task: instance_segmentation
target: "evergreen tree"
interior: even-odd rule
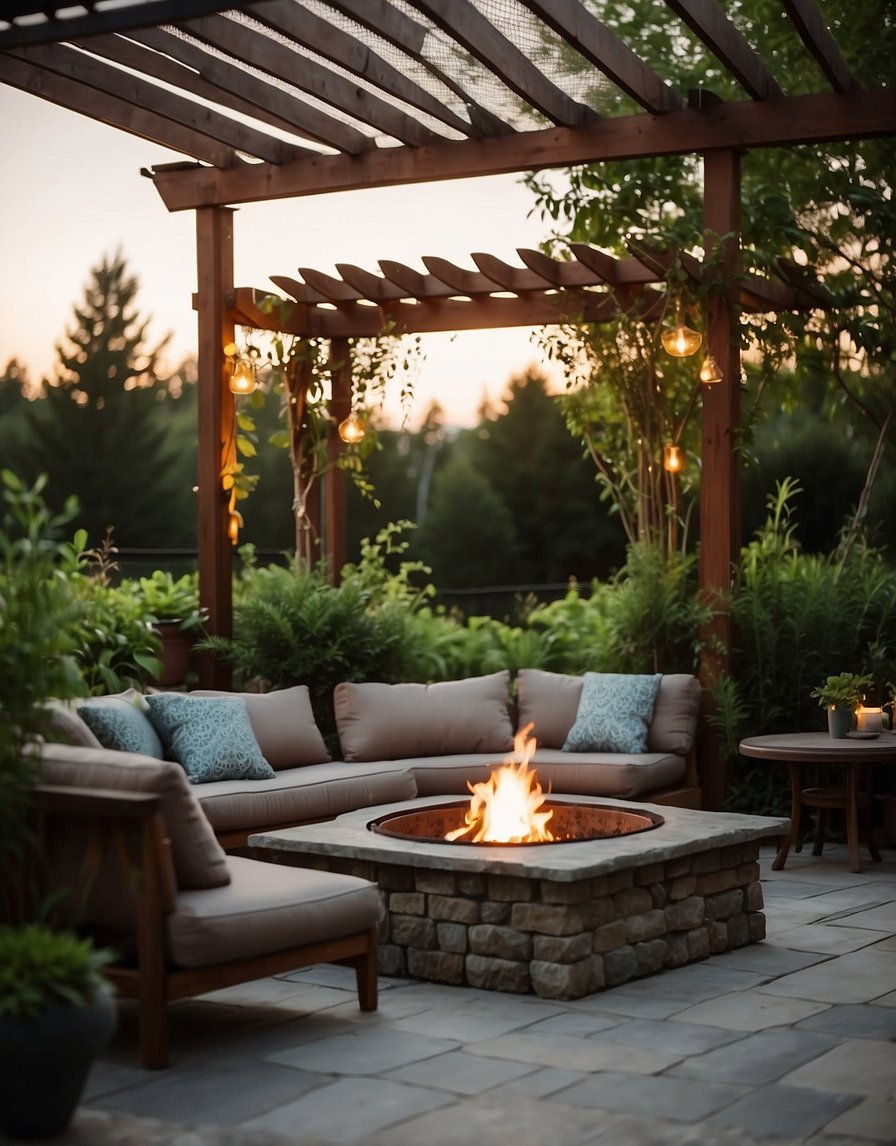
[[[431,566],[434,585],[439,589],[480,588],[505,583],[504,579],[515,567],[518,555],[516,532],[510,514],[488,481],[466,458],[458,456],[438,470],[433,478],[432,495],[427,512],[414,546],[414,554]]]
[[[0,465],[17,472],[20,468],[19,458],[26,432],[25,413],[30,385],[26,368],[15,358],[11,358],[0,377]]]
[[[508,568],[503,579],[510,584],[538,584],[567,581],[571,576],[583,581],[609,572],[624,562],[625,539],[617,521],[612,520],[599,501],[592,465],[584,458],[581,446],[569,435],[563,414],[547,390],[547,380],[536,372],[511,379],[504,400],[504,413],[484,417],[471,440],[471,459],[502,501],[514,524],[519,554],[515,570]]]
[[[67,345],[57,344],[58,365],[55,379],[44,383],[42,397],[29,405],[26,416],[31,435],[22,456],[23,469],[30,480],[43,471],[49,475],[48,498],[57,509],[69,495],[76,495],[81,510],[72,528],[85,527],[92,542],[100,542],[110,525],[118,547],[170,547],[190,544],[195,538],[195,429],[189,433],[172,418],[174,401],[160,377],[160,356],[168,338],[149,350],[145,344],[148,320],[140,317],[135,302],[138,285],[120,252],[93,268],[81,304],[74,307],[74,321],[66,333]]]

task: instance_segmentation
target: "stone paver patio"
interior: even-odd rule
[[[394,1146],[467,1142],[485,1146],[597,1143],[618,1146],[808,1143],[814,1146],[882,1146],[896,1142],[896,851],[883,850],[883,862],[850,874],[845,847],[829,845],[824,856],[792,855],[784,872],[771,873],[772,848],[765,845],[760,856],[769,937],[763,942],[570,1002],[394,979],[383,979],[379,1012],[366,1016],[357,1011],[351,973],[322,966],[179,1003],[173,1010],[173,1066],[164,1072],[138,1068],[133,1014],[125,1009],[117,1041],[94,1067],[83,1106],[63,1139],[67,1146],[283,1146],[328,1146],[357,1142]]]

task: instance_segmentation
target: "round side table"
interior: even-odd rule
[[[782,870],[792,845],[798,851],[800,840],[800,813],[803,806],[817,808],[818,816],[813,855],[821,855],[828,809],[843,809],[845,813],[847,843],[851,870],[859,873],[862,869],[859,854],[859,830],[860,818],[865,831],[865,840],[873,863],[881,859],[873,838],[870,795],[867,780],[871,767],[896,764],[896,734],[886,731],[873,738],[849,737],[837,740],[824,732],[775,734],[747,738],[739,744],[741,756],[788,765],[792,798],[791,829],[783,841],[772,865],[773,870]],[[842,766],[846,768],[843,787],[803,787],[803,765],[819,767]]]

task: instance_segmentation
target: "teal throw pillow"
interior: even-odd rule
[[[583,687],[575,721],[567,736],[562,750],[570,752],[593,752],[642,753],[646,749],[648,732],[662,675],[608,674],[584,673]]]
[[[147,696],[150,718],[161,738],[167,756],[182,765],[190,782],[196,784],[222,780],[272,778],[277,774],[262,754],[252,729],[245,701],[239,697],[216,698],[174,693],[158,693]]]
[[[75,710],[105,748],[149,756],[160,760],[164,758],[163,746],[155,729],[143,709],[143,697],[135,691],[118,696],[92,698],[77,702]]]

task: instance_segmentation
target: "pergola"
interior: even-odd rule
[[[233,206],[272,199],[675,154],[701,155],[704,175],[704,248],[724,242],[716,273],[731,283],[738,266],[741,154],[749,149],[863,139],[896,134],[896,85],[864,77],[845,59],[825,14],[825,0],[783,0],[775,35],[788,51],[766,55],[766,32],[737,7],[710,0],[665,0],[654,5],[668,21],[668,48],[712,63],[713,90],[679,91],[664,78],[664,60],[640,51],[637,27],[625,39],[602,21],[603,0],[258,0],[229,7],[209,0],[86,0],[80,8],[10,0],[0,23],[0,81],[171,149],[186,158],[146,170],[169,211],[195,210],[197,231],[199,556],[201,594],[212,632],[228,633],[231,621],[231,549],[228,537],[228,497],[221,484],[222,453],[232,433],[234,412],[225,353],[237,323],[268,327],[251,289],[235,287],[233,269]],[[566,261],[520,250],[521,267],[487,254],[474,255],[475,270],[425,257],[426,273],[384,259],[378,273],[343,264],[337,277],[302,267],[299,279],[277,276],[273,283],[293,301],[289,330],[340,339],[385,329],[425,331],[550,322],[572,312],[598,321],[607,296],[594,288],[649,288],[662,277],[662,259],[613,259],[592,247],[575,245]],[[780,281],[750,280],[728,288],[708,314],[707,345],[724,379],[703,392],[700,581],[705,592],[727,587],[739,544],[739,486],[735,447],[740,385],[737,328],[739,309],[770,310],[813,305],[792,268],[782,267]],[[334,486],[329,501],[336,536],[343,505]],[[801,58],[800,81],[780,69],[783,58]],[[221,683],[223,669],[208,663],[204,683]],[[334,404],[347,401],[345,379],[335,385]]]

